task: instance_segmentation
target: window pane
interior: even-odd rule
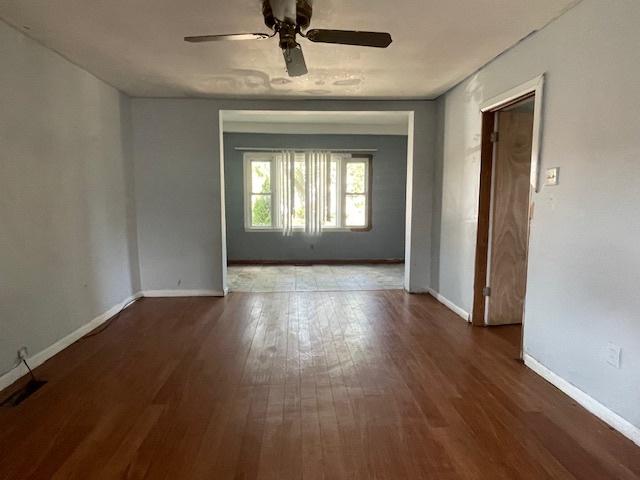
[[[271,195],[259,195],[253,194],[251,197],[251,226],[272,226],[271,201]]]
[[[346,195],[345,202],[345,218],[347,226],[353,226],[366,227],[366,195]]]
[[[271,193],[271,163],[267,161],[253,161],[251,164],[251,171],[252,193]]]
[[[338,162],[333,160],[330,163],[328,175],[328,185],[326,190],[327,194],[326,203],[326,215],[323,225],[329,227],[337,227],[338,188]]]
[[[346,165],[346,193],[365,193],[365,180],[366,164],[363,162],[348,162]]]
[[[305,206],[306,204],[305,200],[306,164],[303,156],[301,159],[296,158],[294,166],[294,206],[293,225],[305,227]]]

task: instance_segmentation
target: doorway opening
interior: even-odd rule
[[[533,194],[538,188],[538,148],[539,144],[542,82],[542,77],[489,102],[482,110],[482,136],[478,226],[472,323],[477,326],[522,325],[520,332],[521,344],[523,340],[528,262],[529,234],[533,210]]]
[[[408,289],[409,267],[404,261],[409,255],[410,244],[404,234],[408,228],[412,154],[411,148],[413,111],[222,111],[221,116],[221,153],[223,169],[226,252],[225,273],[228,290],[238,292],[274,292]]]

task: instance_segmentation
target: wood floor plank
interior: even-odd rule
[[[640,479],[640,449],[518,362],[520,326],[474,329],[429,296],[409,295],[401,291],[340,292],[234,293],[225,298],[142,299],[130,307],[103,332],[73,345],[37,369],[36,374],[48,380],[48,384],[16,408],[0,408],[0,480],[26,479],[290,479],[561,479]]]

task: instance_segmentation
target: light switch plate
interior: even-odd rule
[[[559,170],[560,169],[557,167],[546,169],[545,184],[547,186],[554,186],[558,185],[559,181]]]

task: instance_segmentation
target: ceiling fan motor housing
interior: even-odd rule
[[[304,30],[309,27],[312,15],[312,0],[296,0],[296,25],[300,30]],[[274,15],[272,6],[272,2],[277,2],[283,0],[262,0],[262,10],[266,26],[271,29],[275,29],[276,24],[283,21],[285,19],[277,19]]]

